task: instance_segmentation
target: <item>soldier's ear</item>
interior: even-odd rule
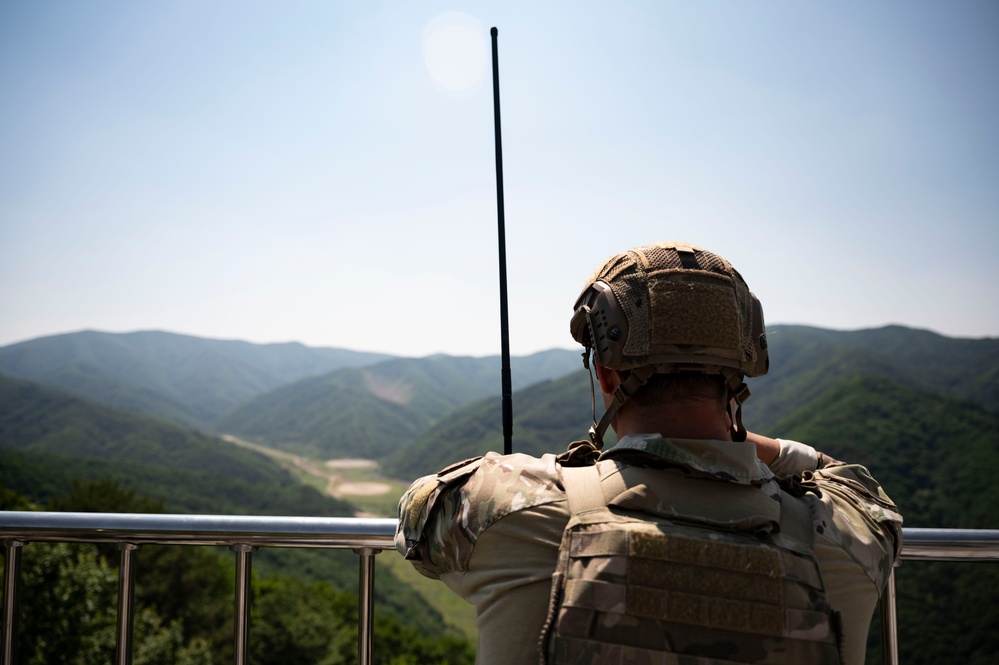
[[[606,395],[612,395],[622,381],[621,375],[615,370],[610,369],[598,363],[594,363],[597,377],[600,384],[602,393]]]

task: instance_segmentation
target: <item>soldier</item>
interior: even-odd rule
[[[640,247],[611,257],[594,273],[576,303],[570,326],[573,337],[585,347],[584,365],[595,370],[607,412],[590,429],[591,442],[576,442],[560,455],[486,454],[416,481],[401,499],[397,547],[423,575],[439,579],[477,608],[478,664],[535,663],[678,663],[696,655],[704,663],[863,663],[869,620],[901,546],[901,519],[894,504],[864,467],[836,461],[804,444],[746,432],[740,410],[749,393],[743,378],[766,374],[769,364],[762,308],[737,271],[721,257],[686,243],[661,243]],[[601,451],[603,434],[612,425],[618,440],[614,446]]]

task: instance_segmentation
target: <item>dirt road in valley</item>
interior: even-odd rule
[[[373,468],[377,466],[376,461],[363,459],[338,459],[317,463],[297,455],[277,450],[243,440],[231,435],[222,435],[222,439],[236,445],[251,449],[279,460],[289,463],[298,469],[325,482],[324,489],[325,493],[335,498],[346,498],[350,496],[376,496],[388,493],[391,489],[388,484],[377,482],[353,482],[343,477],[338,470]]]
[[[389,484],[378,482],[347,482],[336,475],[335,470],[342,469],[375,468],[377,465],[375,461],[363,459],[341,459],[337,460],[330,460],[325,463],[325,467],[330,470],[328,475],[327,492],[332,496],[347,496],[351,495],[374,496],[385,494],[389,492],[390,488]]]

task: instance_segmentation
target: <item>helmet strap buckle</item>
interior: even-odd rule
[[[734,380],[730,379],[728,410],[730,422],[730,432],[733,441],[742,442],[746,440],[747,436],[747,431],[742,422],[742,404],[750,395],[750,391],[747,385],[739,377],[739,385],[733,388],[731,384]]]

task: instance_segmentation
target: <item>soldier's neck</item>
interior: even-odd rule
[[[731,441],[731,434],[728,422],[723,409],[713,404],[701,402],[678,405],[663,405],[655,407],[645,407],[633,404],[626,404],[618,414],[613,424],[615,432],[619,438],[631,434],[657,433],[666,438],[677,438]]]

